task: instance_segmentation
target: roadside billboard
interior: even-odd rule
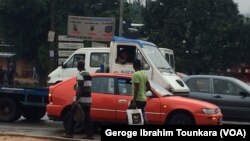
[[[59,35],[58,38],[58,65],[61,65],[62,63],[63,62],[76,50],[80,48],[83,48],[84,47],[83,40],[79,38],[69,37],[68,37],[64,35]]]
[[[103,43],[93,42],[92,43],[92,47],[108,47],[108,45]]]
[[[83,40],[98,41],[111,41],[113,34],[114,36],[115,24],[115,18],[111,18],[95,17],[90,17],[72,16],[68,16],[68,20],[67,35],[73,37],[77,37],[85,39]]]

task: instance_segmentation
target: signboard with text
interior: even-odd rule
[[[95,42],[92,42],[92,47],[108,47],[107,44]]]
[[[62,61],[63,62],[76,50],[84,47],[83,40],[80,38],[70,37],[63,35],[59,35],[58,38],[58,65],[61,65]]]
[[[66,42],[59,42],[58,45],[58,49],[67,49],[76,50],[77,49],[85,47],[84,46],[84,44],[82,43]]]
[[[82,38],[85,40],[96,41],[111,41],[113,34],[114,36],[115,28],[115,18],[111,18],[95,17],[87,17],[73,16],[69,16],[68,19],[67,35],[71,37],[75,37]]]

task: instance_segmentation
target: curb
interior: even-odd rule
[[[28,137],[36,138],[47,139],[51,139],[57,141],[84,141],[84,139],[65,138],[61,137],[47,136],[30,135],[15,133],[0,133],[0,137],[1,135],[8,136],[13,136]]]

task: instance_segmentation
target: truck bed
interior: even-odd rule
[[[4,87],[0,87],[0,103],[1,107],[0,112],[0,122],[10,122],[18,120],[21,116],[25,117],[27,120],[36,121],[40,120],[46,113],[46,106],[48,103],[48,88],[31,88],[25,87],[27,88],[17,87],[6,87],[2,86]]]
[[[44,87],[45,88],[28,88],[30,87],[25,88],[13,87],[0,87],[0,93],[10,93],[21,94],[28,95],[26,94],[30,95],[34,95],[47,96],[48,94],[48,88]]]
[[[11,96],[13,97],[14,95],[20,98],[20,102],[24,105],[41,106],[46,106],[48,102],[48,88],[44,87],[45,88],[33,88],[25,87],[27,88],[15,87],[0,87],[0,97],[4,95],[7,96]]]

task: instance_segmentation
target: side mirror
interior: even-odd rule
[[[66,63],[65,65],[63,61],[61,64],[62,68],[66,68]]]
[[[240,91],[239,94],[240,95],[244,97],[248,96],[249,95],[248,92],[242,91]]]
[[[153,95],[151,91],[147,91],[146,94],[147,97],[152,97]]]

